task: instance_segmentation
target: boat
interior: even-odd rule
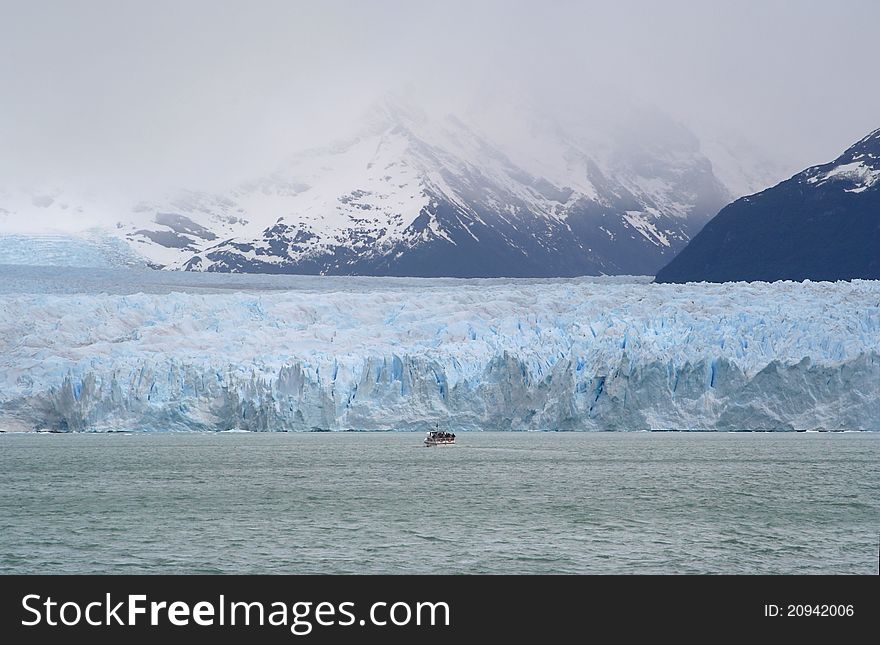
[[[438,429],[428,432],[424,440],[425,447],[443,446],[454,445],[455,443],[455,434],[450,432],[441,431]]]

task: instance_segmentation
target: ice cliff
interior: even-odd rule
[[[357,289],[339,289],[340,281],[329,281],[326,288],[220,293],[0,293],[0,429],[80,431],[137,430],[246,430],[261,431],[425,429],[438,421],[454,430],[880,430],[880,282],[822,283],[751,283],[667,285],[617,280],[458,281],[362,279]]]

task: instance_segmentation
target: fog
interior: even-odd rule
[[[326,142],[344,133],[367,106],[388,92],[403,93],[436,110],[460,111],[495,89],[576,110],[579,100],[601,98],[608,86],[652,104],[694,129],[736,130],[794,169],[832,159],[848,145],[880,125],[880,85],[877,81],[876,53],[880,6],[877,0],[689,2],[513,2],[319,2],[198,0],[11,2],[0,0],[0,184],[48,184],[136,193],[185,185],[213,189],[269,170],[294,151]]]

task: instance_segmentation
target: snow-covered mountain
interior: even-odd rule
[[[832,162],[812,167],[765,191],[740,199],[723,209],[670,264],[657,274],[657,280],[665,282],[764,280],[846,280],[855,278],[880,279],[880,128],[857,142]]]
[[[521,146],[503,146],[455,116],[432,118],[417,109],[386,102],[376,106],[354,137],[333,146],[297,156],[271,177],[242,187],[221,199],[199,197],[191,204],[174,203],[167,209],[155,208],[154,226],[126,231],[129,240],[163,247],[152,260],[187,270],[211,271],[442,276],[559,276],[606,273],[652,273],[675,254],[729,198],[729,191],[716,179],[695,138],[675,123],[649,125],[652,132],[664,131],[662,140],[631,141],[613,135],[601,151],[553,120],[523,119],[525,139]]]
[[[728,188],[719,179],[695,134],[656,110],[637,105],[599,115],[576,112],[561,117],[507,101],[459,116],[431,115],[412,105],[386,99],[373,107],[348,137],[330,146],[296,155],[272,174],[218,194],[184,190],[169,198],[145,200],[129,210],[94,202],[67,207],[64,195],[29,194],[22,200],[7,200],[0,215],[0,232],[9,229],[3,223],[63,217],[62,206],[71,213],[113,213],[108,233],[123,240],[151,266],[195,271],[430,276],[566,276],[590,274],[651,274],[668,262],[741,187]]]

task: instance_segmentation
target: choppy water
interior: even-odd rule
[[[0,435],[0,573],[741,573],[877,573],[880,532],[880,434],[542,434],[480,433],[461,435],[456,447],[425,449],[416,434],[319,434]]]

